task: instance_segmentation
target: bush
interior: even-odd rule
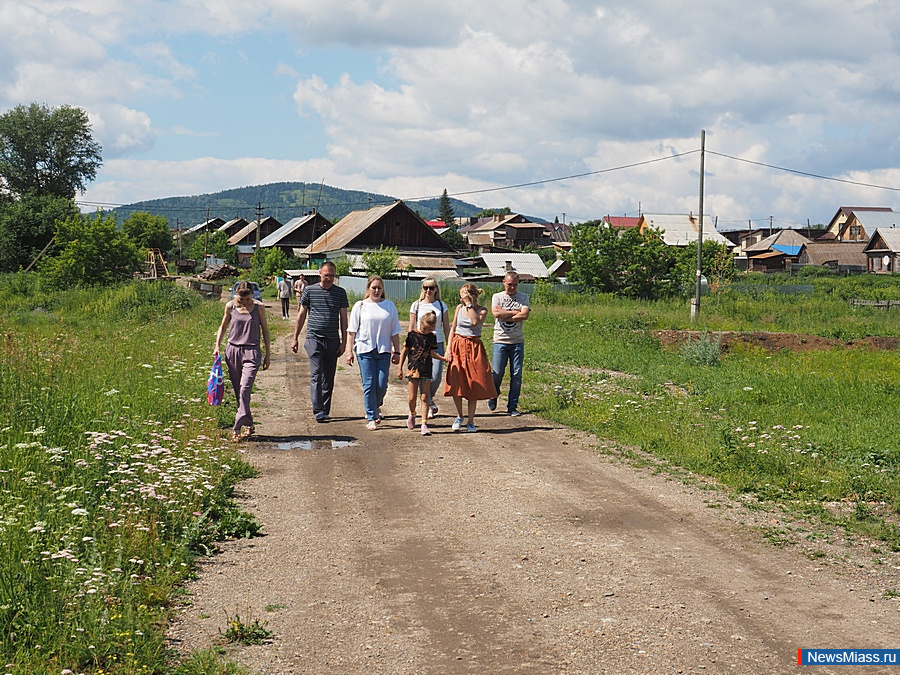
[[[707,366],[713,366],[718,364],[722,353],[721,334],[713,335],[703,331],[696,340],[688,339],[682,346],[680,350],[680,354],[685,361],[694,365]]]

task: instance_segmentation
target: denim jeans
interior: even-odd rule
[[[433,358],[432,378],[428,390],[428,402],[430,406],[433,402],[433,398],[437,393],[440,387],[444,362],[438,359]],[[443,355],[445,354],[444,343],[438,341],[436,350],[438,354]]]
[[[364,353],[357,353],[356,357],[358,362],[361,376],[365,411],[367,420],[372,421],[377,418],[378,409],[382,404],[387,390],[391,359],[391,352],[380,353],[376,350]]]
[[[521,390],[524,359],[524,343],[510,344],[494,343],[492,357],[492,371],[495,387],[499,395],[499,392],[508,362],[510,370],[510,386],[507,398],[507,411],[517,410]]]

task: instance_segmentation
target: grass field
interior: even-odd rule
[[[871,335],[900,335],[900,312],[869,309],[852,310],[844,299],[814,295],[807,297],[773,295],[753,299],[726,296],[706,299],[698,326],[691,326],[687,302],[637,303],[605,298],[563,306],[537,305],[527,326],[526,384],[523,404],[543,416],[612,441],[618,448],[637,448],[676,466],[713,478],[732,492],[783,504],[888,542],[896,550],[900,549],[900,453],[896,436],[896,421],[900,396],[900,352],[839,348],[817,351],[767,353],[757,348],[739,345],[720,356],[715,344],[715,330],[790,330],[849,339]],[[664,348],[651,332],[656,329],[709,329],[708,337],[683,349]],[[714,359],[696,359],[697,352],[716,355]]]
[[[222,662],[214,649],[192,654],[178,664],[165,648],[164,627],[195,557],[209,552],[216,538],[253,535],[259,526],[231,501],[232,486],[254,471],[223,439],[235,413],[230,395],[219,409],[207,406],[204,391],[221,304],[166,284],[129,284],[106,290],[46,294],[32,274],[0,277],[7,310],[0,319],[0,655],[6,673],[240,673],[240,667]],[[527,349],[523,407],[553,420],[596,434],[607,451],[647,457],[717,480],[725,489],[750,499],[783,504],[900,548],[900,464],[895,423],[900,385],[900,353],[852,349],[771,353],[740,345],[721,355],[714,336],[720,330],[763,330],[801,332],[848,339],[876,335],[900,336],[900,312],[850,308],[848,298],[900,299],[896,280],[813,280],[816,292],[785,296],[757,283],[758,290],[722,293],[703,299],[699,324],[691,325],[685,300],[650,303],[536,291],[533,315],[526,325]],[[706,329],[708,336],[684,349],[662,347],[653,329]],[[404,325],[409,303],[397,302]]]
[[[0,543],[0,660],[7,673],[159,673],[171,668],[164,644],[164,628],[177,584],[189,574],[194,557],[207,552],[217,537],[252,533],[256,526],[230,499],[232,485],[253,472],[251,467],[220,441],[219,416],[227,419],[234,410],[209,408],[204,392],[220,305],[168,285],[132,284],[106,291],[42,295],[35,284],[19,276],[0,279],[0,289],[13,307],[0,320]]]

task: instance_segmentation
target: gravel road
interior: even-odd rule
[[[674,480],[668,473],[634,466],[598,451],[598,440],[527,415],[515,419],[481,410],[478,434],[450,432],[452,401],[444,399],[430,438],[405,429],[405,385],[392,382],[384,409],[389,417],[379,432],[365,430],[358,370],[342,367],[338,373],[332,423],[316,424],[310,413],[306,358],[289,353],[289,336],[274,340],[272,368],[259,376],[254,402],[259,435],[244,447],[261,475],[240,485],[243,504],[264,524],[265,537],[223,543],[221,554],[204,561],[169,632],[172,645],[182,652],[221,643],[227,615],[264,622],[274,635],[269,643],[255,646],[225,645],[230,658],[259,673],[745,673],[838,672],[825,667],[797,667],[797,648],[900,648],[900,600],[886,590],[900,590],[900,555],[831,534],[829,544],[779,514],[746,508],[695,481]],[[900,671],[856,666],[853,673]],[[779,534],[789,545],[773,546],[771,532]]]

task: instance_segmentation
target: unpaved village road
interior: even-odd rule
[[[310,414],[306,357],[289,353],[289,337],[276,338],[271,369],[260,375],[254,400],[259,435],[244,447],[261,475],[239,486],[244,504],[264,525],[265,537],[224,543],[220,554],[200,564],[198,580],[189,585],[189,600],[169,630],[173,646],[184,651],[221,643],[227,615],[267,622],[273,641],[259,646],[226,645],[229,657],[259,673],[744,673],[839,672],[840,668],[797,666],[797,648],[900,648],[900,601],[884,592],[900,589],[900,557],[861,544],[832,546],[815,541],[777,547],[765,539],[758,526],[782,527],[775,517],[741,507],[713,492],[597,454],[596,441],[528,415],[513,419],[481,410],[478,434],[450,433],[452,402],[444,398],[430,438],[405,429],[405,387],[393,380],[386,403],[386,428],[368,433],[361,418],[361,393],[357,368],[339,369],[332,423],[317,425]],[[853,673],[900,672],[900,667],[854,667]]]

